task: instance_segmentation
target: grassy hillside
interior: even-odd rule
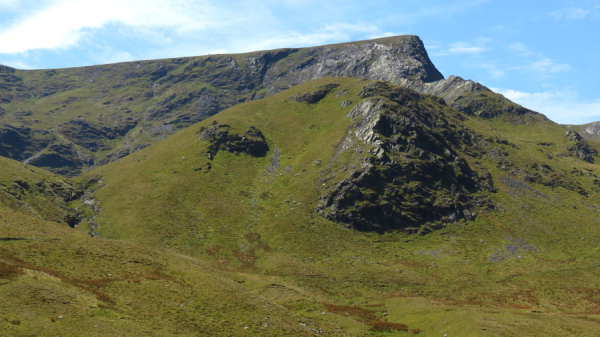
[[[83,221],[74,229],[12,210],[2,211],[3,218],[0,239],[0,291],[4,300],[0,307],[0,332],[9,334],[109,335],[311,335],[322,331],[324,335],[512,336],[516,335],[573,336],[597,335],[600,328],[600,291],[598,277],[600,168],[596,163],[599,146],[536,114],[515,115],[504,114],[492,120],[458,113],[433,96],[420,95],[385,83],[346,78],[324,78],[295,87],[263,100],[238,105],[131,155],[96,169],[68,185],[88,188],[80,198],[69,202]],[[389,210],[403,219],[400,223],[369,217],[368,209],[384,209],[389,201],[371,196],[387,195],[402,207]],[[356,226],[323,207],[323,200],[334,194],[339,214],[352,214],[366,223],[393,227]],[[419,216],[427,222],[417,225],[406,220]],[[19,177],[23,181],[35,181],[36,177]],[[355,183],[357,190],[342,188]]]
[[[56,214],[63,210],[62,205],[53,204],[52,194],[38,195],[32,189],[24,191],[18,200],[7,198],[0,199],[0,317],[0,335],[7,336],[55,335],[66,336],[158,336],[174,335],[195,336],[199,334],[253,336],[273,331],[275,335],[313,335],[314,323],[243,287],[239,280],[230,278],[199,259],[183,255],[167,249],[153,249],[132,241],[97,239],[57,221]],[[15,161],[0,158],[3,165],[2,179],[5,187],[8,181],[18,181],[20,185],[35,186],[39,183],[69,186],[76,184],[47,172]],[[53,221],[44,220],[41,215]]]
[[[582,159],[577,150],[585,146],[594,162],[596,146],[566,135],[564,128],[538,115],[504,115],[492,120],[461,115],[427,95],[419,100],[438,110],[451,124],[473,133],[473,145],[454,149],[481,178],[488,172],[493,182],[493,191],[485,193],[495,207],[480,210],[472,222],[463,219],[425,235],[410,234],[401,230],[381,234],[349,230],[344,224],[325,219],[316,212],[323,184],[321,176],[329,163],[342,166],[353,159],[343,152],[332,162],[352,120],[346,116],[364,98],[357,95],[372,81],[328,78],[306,83],[262,101],[241,104],[124,159],[91,172],[103,179],[104,186],[94,194],[103,210],[92,220],[100,237],[137,241],[149,247],[166,247],[204,260],[252,290],[308,318],[340,326],[355,335],[385,326],[382,322],[404,324],[424,335],[494,335],[535,334],[542,330],[549,335],[581,335],[597,333],[599,307],[597,278],[598,244],[598,165]],[[222,148],[209,160],[211,142],[200,139],[202,132],[210,129],[214,119],[217,125],[227,125],[229,135],[243,135],[252,125],[261,131],[270,151],[264,157],[232,153],[238,144],[231,143],[230,152]],[[332,82],[339,85],[315,105],[296,101]],[[344,108],[343,101],[353,102]]]

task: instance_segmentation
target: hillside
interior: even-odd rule
[[[0,155],[41,167],[63,175],[75,176],[93,166],[98,166],[125,156],[164,138],[184,128],[237,104],[264,98],[311,79],[342,76],[383,80],[406,86],[423,93],[435,94],[459,110],[489,118],[508,112],[524,115],[534,113],[509,101],[477,83],[452,76],[445,80],[442,75],[431,62],[419,37],[406,35],[380,39],[306,48],[282,49],[231,55],[216,55],[123,63],[76,68],[41,70],[19,70],[0,65]]]
[[[96,239],[65,224],[62,218],[65,207],[60,195],[78,184],[39,169],[0,157],[2,165],[2,197],[0,201],[0,307],[0,335],[7,336],[56,335],[67,336],[137,336],[196,335],[200,332],[208,332],[213,335],[259,335],[268,328],[282,335],[309,335],[314,325],[293,312],[247,289],[201,260],[166,249],[153,249],[131,241]],[[9,182],[18,182],[18,186],[11,186]],[[75,198],[85,202],[88,198]],[[302,319],[303,326],[297,322]]]
[[[101,210],[90,222],[86,220],[76,228],[86,232],[91,228],[99,237],[137,242],[152,248],[168,248],[202,260],[257,293],[303,316],[331,335],[333,326],[355,335],[393,327],[421,330],[423,335],[510,336],[517,334],[574,335],[596,335],[600,310],[597,281],[599,204],[598,145],[538,115],[503,114],[491,119],[457,111],[439,99],[387,83],[359,79],[325,78],[300,85],[266,99],[238,105],[123,159],[95,169],[87,177],[101,176],[104,184],[93,194]]]
[[[413,35],[319,47],[138,62],[69,69],[28,71],[0,68],[0,297],[0,335],[121,336],[209,335],[226,336],[363,336],[516,336],[595,336],[600,330],[599,238],[600,180],[598,124],[565,127],[514,103],[478,83],[451,76],[446,79],[433,67],[420,40]]]

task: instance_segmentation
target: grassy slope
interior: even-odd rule
[[[32,216],[55,222],[64,223],[68,215],[75,216],[75,212],[68,206],[68,201],[82,191],[83,185],[77,184],[63,177],[58,176],[39,168],[34,167],[0,156],[0,164],[2,171],[0,178],[0,207]]]
[[[169,247],[186,255],[208,260],[216,268],[253,290],[302,315],[316,320],[324,330],[335,325],[355,334],[368,331],[364,320],[385,320],[406,324],[412,329],[420,329],[424,335],[508,335],[544,332],[548,335],[581,335],[597,333],[600,304],[598,289],[598,189],[592,182],[599,173],[598,166],[570,157],[557,156],[569,145],[562,126],[536,117],[526,123],[509,116],[488,120],[470,118],[464,123],[486,137],[510,140],[512,146],[497,143],[492,146],[507,152],[507,160],[531,172],[544,163],[560,178],[585,187],[587,198],[570,189],[531,183],[532,187],[547,198],[528,190],[505,186],[499,178],[511,175],[511,169],[499,169],[496,161],[488,157],[466,158],[473,167],[476,161],[488,168],[499,191],[490,196],[498,207],[496,211],[480,214],[474,222],[450,227],[422,237],[397,233],[381,235],[353,232],[323,219],[313,212],[318,196],[315,185],[321,167],[315,161],[328,162],[350,122],[346,116],[351,108],[341,108],[342,100],[360,101],[356,94],[369,82],[353,79],[323,79],[301,85],[262,101],[241,104],[119,161],[97,169],[91,173],[102,176],[105,184],[95,195],[101,202],[102,211],[97,219],[101,236],[139,242],[153,248]],[[251,125],[258,127],[268,139],[271,150],[267,157],[257,158],[220,151],[216,156],[209,173],[194,170],[207,163],[204,153],[207,143],[199,140],[197,131],[214,120],[231,125],[232,131],[242,133]],[[339,83],[350,91],[349,97],[329,97],[313,106],[286,101],[288,97],[331,82]],[[280,151],[281,167],[275,174],[265,173],[275,146]],[[358,305],[374,314],[326,305]],[[488,259],[495,254],[501,261],[493,263]],[[541,142],[553,143],[552,147],[537,145]],[[535,248],[530,251],[522,247],[527,244]]]
[[[168,250],[149,248],[134,242],[91,238],[85,233],[56,222],[44,220],[19,207],[13,207],[13,200],[0,199],[0,311],[0,335],[7,336],[55,335],[68,336],[136,336],[195,335],[208,332],[218,335],[252,336],[262,334],[266,328],[284,335],[309,335],[310,331],[298,324],[299,316],[242,286],[200,260]],[[16,180],[34,185],[41,179],[71,183],[65,179],[15,161],[0,158],[3,163],[3,180]],[[45,199],[22,198],[30,207],[47,210],[50,218],[54,209]],[[303,320],[310,327],[314,325],[308,320]]]

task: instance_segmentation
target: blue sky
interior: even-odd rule
[[[561,1],[557,0],[504,1],[476,0],[417,1],[291,0],[217,1],[209,0],[0,0],[0,63],[23,69],[60,68],[147,59],[202,55],[210,53],[233,53],[287,47],[301,47],[404,34],[416,34],[423,40],[433,62],[445,76],[454,75],[480,82],[524,106],[543,113],[556,122],[578,124],[600,120],[600,0]]]

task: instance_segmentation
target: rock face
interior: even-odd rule
[[[311,92],[307,92],[301,95],[295,95],[289,98],[290,101],[294,101],[300,103],[304,102],[308,104],[314,104],[325,98],[328,93],[339,86],[336,84],[329,84],[331,85],[324,86],[315,91]]]
[[[212,160],[219,150],[227,151],[237,155],[244,153],[257,157],[264,157],[268,153],[269,149],[263,133],[254,126],[250,126],[246,132],[242,135],[231,132],[230,126],[225,124],[219,125],[215,120],[210,128],[201,128],[199,132],[201,140],[207,141],[211,144],[208,147],[206,155],[207,159]]]
[[[322,216],[333,219],[356,230],[383,232],[394,230],[424,233],[462,220],[472,220],[476,215],[475,209],[494,208],[482,191],[494,192],[491,176],[484,170],[480,176],[458,153],[476,155],[483,152],[479,142],[479,135],[460,124],[462,116],[437,98],[421,95],[411,90],[384,82],[378,82],[364,88],[360,94],[365,99],[354,107],[348,116],[354,121],[345,138],[341,141],[335,156],[322,173],[319,185],[323,184],[318,210]],[[339,159],[350,157],[349,162]]]
[[[598,156],[598,152],[593,148],[582,138],[580,134],[574,131],[567,131],[566,135],[573,144],[573,146],[566,147],[570,155],[581,159],[594,164],[594,156]]]
[[[483,117],[492,117],[505,113],[524,114],[533,112],[516,105],[479,84],[454,77],[445,80],[430,60],[421,40],[415,36],[398,36],[388,38],[298,49],[283,49],[236,55],[213,55],[197,57],[123,63],[88,67],[48,70],[17,70],[3,65],[0,69],[0,155],[23,161],[32,158],[47,157],[48,146],[53,146],[51,160],[29,160],[34,165],[54,164],[45,168],[68,175],[76,175],[89,165],[107,163],[172,134],[179,128],[187,127],[241,102],[260,99],[312,79],[335,76],[356,77],[387,81],[409,87],[417,91],[443,97],[449,105],[463,112]],[[309,103],[317,100],[331,89],[322,89],[323,92],[296,99]],[[84,153],[85,160],[72,161],[73,153]],[[66,166],[55,166],[58,162]]]
[[[600,136],[600,122],[596,122],[591,124],[582,130],[582,133],[584,133],[592,135]]]
[[[421,93],[434,95],[443,98],[448,105],[466,114],[486,118],[492,118],[508,113],[519,116],[526,115],[541,115],[531,110],[525,108],[510,101],[503,96],[492,91],[488,88],[479,83],[469,80],[465,80],[456,76],[450,76],[449,78],[430,83],[419,81],[402,80],[399,84],[405,86]]]

